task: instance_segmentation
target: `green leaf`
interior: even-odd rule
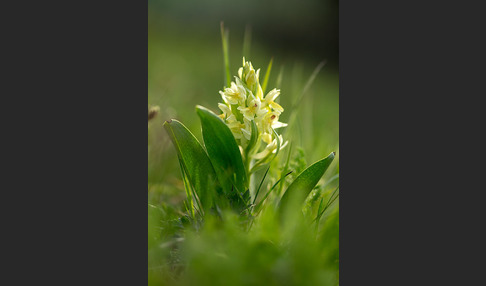
[[[210,160],[206,152],[193,134],[180,122],[174,119],[165,122],[164,126],[168,134],[176,149],[179,160],[181,164],[182,171],[186,174],[190,183],[196,192],[203,206],[207,206],[210,203],[210,199],[215,189],[216,183],[215,181],[217,177]]]
[[[335,156],[333,151],[329,156],[313,164],[303,171],[291,184],[287,189],[282,198],[280,202],[280,211],[285,210],[290,203],[300,206],[303,204],[306,198],[319,181],[332,162]]]
[[[196,106],[197,113],[201,121],[203,138],[206,149],[219,181],[223,188],[224,192],[232,197],[236,194],[240,199],[248,188],[248,180],[239,148],[235,139],[232,133],[225,123],[216,114],[202,106]]]

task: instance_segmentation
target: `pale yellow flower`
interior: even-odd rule
[[[268,144],[264,150],[258,153],[253,156],[254,159],[262,159],[273,153],[273,154],[276,153],[278,145],[277,140],[278,139],[274,139],[270,144]],[[288,141],[282,143],[283,141],[282,135],[278,135],[280,141],[281,147],[280,145],[280,150],[284,148],[288,143]]]
[[[220,93],[224,101],[230,104],[239,104],[245,101],[246,99],[246,91],[244,87],[240,85],[238,85],[233,82],[231,82],[231,86],[229,88],[225,88],[223,93],[221,90]]]
[[[266,95],[263,101],[264,105],[270,107],[272,110],[281,114],[284,110],[279,104],[274,101],[279,95],[280,94],[280,90],[276,89],[273,89]]]
[[[259,82],[260,69],[256,70],[255,70],[250,62],[245,61],[245,58],[243,58],[243,67],[241,67],[238,71],[238,75],[240,80],[244,82],[249,90],[257,97],[261,99],[263,99],[263,94],[261,86]]]
[[[268,144],[270,144],[272,141],[272,134],[267,133],[263,133],[262,136],[262,141]]]
[[[236,140],[237,139],[242,139],[243,134],[242,133],[242,129],[244,129],[246,128],[245,124],[242,123],[237,120],[233,114],[230,115],[230,116],[226,118],[226,121],[227,125],[232,132]]]
[[[266,110],[261,108],[262,104],[259,98],[251,95],[252,96],[248,98],[249,100],[248,105],[247,107],[241,106],[237,108],[243,115],[247,120],[254,120],[256,116],[257,117],[261,116],[267,113],[267,111]]]
[[[249,121],[246,119],[244,119],[245,124],[243,125],[246,127],[242,128],[241,127],[241,131],[246,140],[250,140],[251,138],[251,128],[250,121]]]
[[[218,106],[221,110],[225,116],[225,117],[231,115],[231,110],[227,105],[222,103],[218,103]]]
[[[272,128],[275,129],[288,126],[286,125],[288,124],[278,121],[280,113],[273,111],[272,112],[266,113],[261,121],[263,132],[270,134],[272,134]]]
[[[243,65],[238,71],[238,77],[234,77],[234,80],[229,87],[220,92],[224,103],[219,103],[218,106],[222,113],[219,117],[223,119],[233,134],[243,153],[251,138],[253,121],[257,129],[258,141],[254,148],[257,153],[251,158],[256,159],[262,159],[272,153],[276,153],[277,143],[277,139],[273,130],[279,128],[287,126],[287,124],[279,121],[279,117],[284,110],[275,100],[280,94],[280,90],[274,88],[264,96],[259,80],[260,69],[255,70],[250,62],[247,62],[243,57]],[[282,148],[286,146],[287,142],[284,143],[281,135],[279,135],[280,143]],[[263,150],[260,150],[261,143],[265,144]]]

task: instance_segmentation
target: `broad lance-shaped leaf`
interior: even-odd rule
[[[195,190],[203,206],[208,206],[206,205],[211,202],[208,201],[215,189],[216,183],[216,174],[206,152],[193,134],[180,122],[174,119],[165,122],[164,126],[177,151],[178,158],[191,184]]]
[[[201,106],[196,106],[197,113],[201,121],[203,138],[206,149],[219,181],[221,184],[225,193],[230,195],[237,194],[236,190],[240,191],[239,197],[241,197],[248,187],[247,175],[243,163],[240,151],[236,141],[230,130],[224,122],[215,114],[211,111]]]
[[[304,202],[306,198],[312,190],[317,184],[329,166],[332,162],[335,156],[335,152],[333,152],[325,158],[313,164],[306,169],[293,181],[284,194],[280,202],[280,212],[287,208],[289,204],[295,204],[301,206]]]

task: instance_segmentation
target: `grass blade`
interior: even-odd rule
[[[283,169],[282,170],[281,176],[283,176],[283,174],[287,173],[289,167],[290,159],[292,151],[292,142],[289,147],[289,149],[287,159]],[[284,181],[281,181],[281,182],[278,189],[278,194],[281,194],[284,184]]]
[[[292,110],[298,106],[301,101],[303,97],[307,92],[317,76],[317,75],[322,68],[323,68],[326,63],[326,61],[321,61],[314,70],[310,77],[306,83],[304,87],[302,92],[295,102],[294,102],[292,106]]]
[[[281,86],[283,75],[284,70],[284,66],[282,66],[277,77],[277,78],[275,86],[278,88],[282,87]]]
[[[333,192],[329,198],[328,202],[327,202],[325,207],[322,210],[320,205],[320,208],[319,206],[318,214],[314,220],[314,221],[318,222],[324,213],[334,202],[339,196],[339,194],[338,194],[335,196],[334,196],[339,189],[339,185]],[[321,202],[322,204],[322,199]]]
[[[276,187],[277,185],[289,175],[294,171],[291,171],[281,177],[272,187],[265,195],[262,199],[258,204],[255,209],[258,211],[263,203],[269,195]]]
[[[251,26],[249,25],[247,25],[245,29],[243,47],[243,55],[241,56],[248,58],[250,57],[250,52],[252,33]]]
[[[263,177],[256,192],[254,199],[252,204],[255,204],[257,198],[262,185],[265,179],[270,168],[270,164],[265,172]]]
[[[264,95],[266,93],[266,89],[268,84],[270,74],[273,62],[273,57],[270,61],[265,74],[264,80],[262,86],[262,90]]]
[[[229,36],[229,32],[228,30],[224,28],[224,23],[222,22],[221,21],[220,25],[222,41],[223,54],[224,58],[224,63],[226,79],[226,87],[230,87],[231,83],[231,77],[229,63],[229,50],[228,46]]]

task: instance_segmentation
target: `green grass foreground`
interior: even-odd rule
[[[149,59],[148,104],[160,106],[159,114],[148,123],[148,267],[149,285],[339,285],[339,173],[338,74],[325,66],[315,76],[312,85],[308,84],[319,61],[296,56],[292,59],[274,59],[268,86],[281,88],[281,103],[285,110],[280,119],[290,125],[281,131],[289,144],[270,164],[268,171],[264,168],[255,174],[253,185],[258,187],[259,195],[251,212],[223,210],[216,214],[207,212],[204,216],[189,212],[195,208],[190,206],[176,151],[163,125],[164,121],[173,118],[179,120],[202,142],[201,124],[195,111],[195,105],[202,105],[219,114],[217,104],[221,99],[218,93],[226,83],[221,44],[216,33],[206,40],[195,39],[167,30],[163,39],[160,35],[149,35]],[[285,212],[280,211],[281,200],[287,190],[305,188],[305,184],[291,184],[304,170],[334,151],[336,156],[324,174],[302,204],[295,204],[296,198],[283,199],[289,206]],[[252,44],[250,60],[264,71],[272,57],[272,52]],[[234,75],[240,62],[243,43],[229,42],[229,72]]]

